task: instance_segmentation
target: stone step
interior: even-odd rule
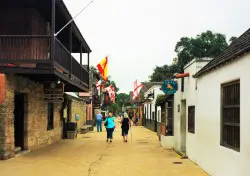
[[[184,152],[176,151],[175,149],[176,154],[179,155],[180,158],[183,159],[188,159],[188,157]]]
[[[15,153],[17,153],[21,151],[22,150],[21,147],[15,147]]]
[[[21,150],[23,151],[19,151],[19,152],[15,154],[15,157],[17,157],[30,153],[30,151],[28,150]]]

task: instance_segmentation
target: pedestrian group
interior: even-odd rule
[[[105,128],[106,126],[107,137],[106,141],[108,142],[112,142],[114,129],[116,128],[115,119],[115,118],[112,113],[113,112],[109,112],[108,116],[104,119],[103,114],[102,116],[101,112],[100,110],[96,116],[96,120],[97,132],[102,132],[102,123],[103,121]],[[120,114],[121,118],[121,122],[120,120],[122,132],[121,134],[123,137],[124,142],[128,142],[128,134],[129,130],[131,127],[131,121],[128,114],[125,112],[124,114]]]

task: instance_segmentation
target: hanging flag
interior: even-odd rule
[[[136,99],[137,95],[138,96],[141,89],[143,85],[144,84],[142,84],[136,80],[134,83],[134,88],[133,95],[133,99]]]
[[[110,96],[111,102],[112,100],[114,104],[115,100],[115,91],[113,86],[111,84],[109,87],[105,88],[105,91],[109,93],[109,98]]]
[[[100,95],[101,84],[101,80],[100,80],[96,83],[96,87],[98,91],[98,95]]]
[[[97,65],[98,71],[99,69],[100,74],[104,81],[107,81],[108,79],[108,57],[106,57]]]

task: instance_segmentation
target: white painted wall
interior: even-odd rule
[[[157,122],[161,122],[161,107],[159,105],[157,108]]]
[[[184,148],[185,145],[187,155],[192,161],[196,162],[196,133],[192,133],[188,132],[188,106],[192,106],[192,105],[196,106],[196,79],[193,78],[193,75],[196,73],[203,67],[208,63],[208,61],[204,62],[205,61],[196,61],[195,59],[189,63],[185,68],[184,72],[186,72],[190,74],[190,76],[184,78],[184,92],[181,92],[181,79],[177,79],[178,85],[178,91],[175,93],[174,98],[174,149],[178,151],[182,151],[180,150]],[[181,112],[183,108],[186,109],[186,127],[184,127],[186,132],[181,133],[181,122],[182,124],[181,117]],[[186,100],[186,108],[182,106],[181,100],[182,102],[182,100]],[[178,113],[178,104],[180,106],[180,110]],[[185,137],[182,135],[186,135],[185,140],[183,138]]]
[[[179,112],[178,111],[178,105],[180,105],[180,111],[181,111],[181,99],[182,95],[181,88],[181,79],[179,79],[177,80],[178,86],[178,91],[175,93],[174,98],[174,140],[173,144],[174,142],[173,148],[178,151],[182,150],[180,149],[181,145],[181,125],[180,127],[181,121],[181,112]]]
[[[158,95],[161,95],[165,93],[161,90],[160,89],[161,86],[159,85],[154,85],[156,86],[152,86],[149,90],[144,93],[144,96],[146,96],[153,91],[154,91],[155,95],[154,93],[154,99],[152,99],[152,110],[150,115],[150,106],[149,104],[147,110],[148,114],[148,118],[146,119],[150,119],[151,118],[152,120],[152,113],[155,112],[155,106],[156,100]],[[159,107],[157,107],[157,111],[159,110],[161,114],[161,108]],[[146,106],[146,105],[147,104],[143,105]]]
[[[196,118],[196,158],[197,164],[207,172],[213,176],[249,176],[250,174],[250,133],[250,80],[249,78],[250,72],[249,68],[250,64],[250,53],[229,64],[215,70],[210,73],[205,75],[198,79]],[[233,150],[220,146],[220,111],[221,83],[229,82],[236,79],[240,79],[240,103],[241,105],[240,110],[241,118],[240,116],[241,145],[240,152],[233,151]]]
[[[169,149],[173,149],[174,147],[174,136],[165,136],[161,135],[161,146],[164,148]]]

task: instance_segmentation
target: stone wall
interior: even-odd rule
[[[88,105],[83,101],[79,99],[78,100],[76,99],[72,99],[71,102],[72,104],[71,105],[72,111],[71,109],[72,114],[71,118],[71,122],[77,122],[77,124],[78,130],[80,130],[81,126],[86,125],[87,117],[87,109]],[[80,115],[79,116],[79,120],[77,121],[76,120],[76,114]]]
[[[36,150],[51,144],[61,139],[62,135],[62,123],[60,118],[60,114],[61,104],[54,104],[54,130],[47,130],[48,114],[47,107],[49,106],[44,101],[43,86],[42,84],[36,83],[30,80],[25,78],[12,75],[6,75],[6,93],[7,91],[6,99],[4,103],[0,105],[0,159],[6,159],[10,158],[14,156],[15,139],[14,138],[14,101],[15,93],[22,93],[25,95],[24,122],[24,149],[29,150]]]

